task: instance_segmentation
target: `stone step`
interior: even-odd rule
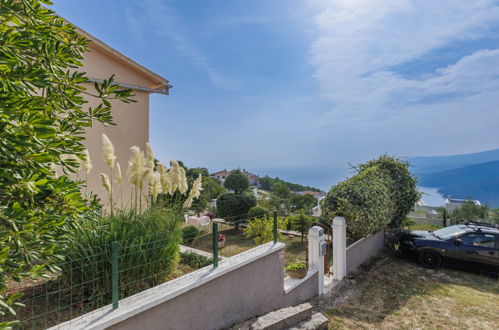
[[[312,318],[312,305],[308,303],[305,303],[297,306],[283,308],[269,313],[258,318],[255,322],[251,324],[249,328],[253,330],[280,330],[287,329],[300,323],[305,320]]]
[[[328,320],[323,314],[319,313],[314,313],[310,319],[308,319],[293,327],[290,327],[289,330],[324,330],[328,329]]]

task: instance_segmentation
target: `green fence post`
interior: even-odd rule
[[[212,229],[213,235],[213,258],[213,262],[214,268],[217,268],[218,266],[218,223],[214,222],[212,223],[213,227],[213,231]]]
[[[273,212],[273,232],[274,244],[277,243],[278,238],[278,234],[277,217],[277,212],[275,209]]]
[[[112,242],[112,305],[113,309],[117,309],[119,305],[119,270],[118,266],[119,258],[119,247],[120,249],[119,243],[115,241],[116,242]]]

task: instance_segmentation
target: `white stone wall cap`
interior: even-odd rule
[[[88,313],[75,319],[70,320],[48,329],[50,330],[61,329],[76,330],[103,330],[147,310],[189,291],[232,271],[264,257],[268,255],[284,249],[285,244],[280,242],[275,243],[269,242],[220,261],[218,268],[214,269],[212,265],[200,269],[173,280],[159,285],[126,298],[120,300],[119,308],[113,310],[111,304]]]
[[[333,225],[345,225],[345,219],[344,217],[340,217],[338,216],[333,219]]]
[[[324,229],[318,226],[314,226],[309,229],[308,237],[320,237],[324,235]]]

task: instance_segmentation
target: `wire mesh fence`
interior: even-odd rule
[[[190,273],[197,269],[208,266],[217,268],[219,260],[233,256],[257,246],[263,242],[258,243],[254,236],[249,234],[248,229],[250,218],[244,214],[233,218],[213,219],[208,225],[195,227],[185,224],[180,232],[167,233],[153,239],[124,239],[90,248],[76,247],[71,256],[79,256],[56,265],[54,272],[45,278],[34,280],[27,280],[9,285],[11,292],[19,292],[24,294],[21,302],[25,306],[17,310],[17,316],[4,317],[4,321],[18,319],[18,329],[38,329],[52,327],[90,312],[94,313],[111,303],[113,308],[118,308],[120,299],[126,298],[168,281]],[[301,236],[295,232],[279,229],[277,225],[277,214],[267,219],[271,234],[267,236],[268,240],[276,242],[279,237],[286,245],[286,261],[306,260],[307,241],[301,241]]]
[[[13,282],[9,285],[9,293],[22,293],[23,297],[18,301],[25,305],[16,311],[16,316],[4,316],[3,321],[18,320],[18,329],[41,329],[51,327],[111,304],[114,308],[118,308],[119,300],[143,291],[162,283],[195,270],[213,261],[196,258],[194,261],[183,253],[178,258],[180,241],[174,241],[178,235],[173,234],[161,237],[145,242],[135,240],[123,241],[96,247],[90,251],[77,251],[82,257],[60,263],[54,267],[55,271],[45,278],[34,280],[26,279],[19,283]],[[189,239],[188,235],[183,238]]]

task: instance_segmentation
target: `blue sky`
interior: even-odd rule
[[[143,65],[169,79],[174,87],[170,96],[152,95],[150,139],[160,160],[180,159],[189,166],[204,166],[212,170],[239,167],[325,188],[348,175],[348,163],[359,163],[386,152],[398,156],[441,155],[481,151],[499,147],[499,2],[486,0],[464,1],[447,0],[435,1],[383,0],[242,1],[92,0],[56,0],[54,8],[59,14]]]

